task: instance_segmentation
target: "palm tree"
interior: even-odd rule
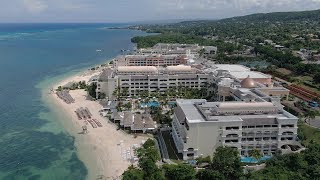
[[[253,149],[249,152],[249,156],[253,158],[257,161],[259,161],[261,159],[262,155],[260,150],[256,149]]]
[[[317,114],[317,112],[312,110],[309,110],[306,115],[306,122],[310,125],[310,120],[314,120]],[[308,120],[309,122],[307,122]]]

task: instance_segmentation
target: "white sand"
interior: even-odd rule
[[[98,175],[103,175],[105,178],[120,179],[121,174],[125,171],[130,164],[129,160],[124,158],[127,151],[130,150],[130,154],[133,155],[132,146],[135,144],[141,144],[142,141],[148,138],[139,136],[136,138],[120,130],[116,131],[117,127],[105,118],[100,116],[99,111],[102,107],[98,102],[94,101],[86,100],[86,92],[83,90],[75,90],[70,92],[71,96],[75,99],[75,103],[71,104],[66,104],[54,94],[50,94],[49,97],[53,102],[61,108],[61,113],[65,113],[69,118],[63,121],[62,123],[67,131],[76,138],[76,144],[79,159],[83,161],[88,169],[88,179],[97,179]],[[93,118],[98,120],[102,123],[103,127],[94,128],[89,124],[87,125],[89,133],[87,134],[81,134],[83,125],[85,125],[84,120],[78,120],[78,119],[74,111],[80,107],[87,107],[93,115]],[[85,73],[88,75],[78,75],[68,78],[54,86],[54,89],[61,85],[64,85],[72,81],[81,81],[83,80],[88,81],[90,77],[98,73],[99,72],[94,72],[90,73]]]

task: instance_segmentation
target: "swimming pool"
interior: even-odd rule
[[[169,107],[175,107],[177,103],[175,102],[177,101],[170,101],[167,103]]]
[[[267,160],[271,158],[271,156],[265,156],[259,159],[261,160],[258,161],[255,159],[251,157],[241,157],[241,162],[248,163],[258,163],[258,162]]]
[[[140,103],[140,106],[143,107],[159,107],[160,105],[160,103],[156,101],[150,101],[152,102],[144,103]]]

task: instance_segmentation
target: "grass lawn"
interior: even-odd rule
[[[315,93],[320,93],[320,90],[317,89],[309,86],[307,86],[301,83],[301,84],[298,85],[301,86],[312,91],[317,92]]]
[[[320,130],[316,128],[311,127],[305,124],[301,124],[300,123],[299,128],[302,133],[304,137],[304,141],[303,139],[302,143],[305,147],[306,146],[311,142],[309,141],[313,141],[319,144],[320,144]]]
[[[292,74],[292,71],[289,70],[285,68],[280,68],[276,69],[277,72],[283,74],[284,75],[288,75]]]
[[[163,138],[167,147],[168,155],[169,153],[169,158],[173,160],[179,160],[180,158],[175,147],[175,145],[172,138],[170,134],[170,132],[163,132],[163,134],[162,132]]]
[[[302,81],[313,81],[313,78],[309,76],[297,76],[296,78],[301,80]]]

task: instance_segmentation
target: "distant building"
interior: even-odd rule
[[[135,54],[150,55],[154,54],[169,55],[187,55],[188,58],[198,58],[199,56],[199,52],[201,49],[205,49],[205,55],[212,55],[217,54],[218,49],[214,46],[200,46],[197,44],[171,44],[159,43],[154,46],[155,47],[149,48],[144,48],[137,50]]]
[[[254,83],[254,88],[270,96],[279,97],[283,97],[288,95],[289,91],[281,86],[276,86],[272,83],[271,76],[259,72],[251,71],[249,70],[251,69],[241,65],[219,64],[213,64],[208,67],[204,66],[202,70],[184,65],[162,67],[148,66],[119,66],[113,69],[110,68],[103,71],[103,72],[98,79],[97,86],[97,94],[102,93],[106,94],[107,97],[112,97],[113,92],[117,89],[128,89],[128,96],[137,96],[142,91],[163,93],[172,87],[183,87],[196,88],[198,89],[207,87],[208,84],[216,84],[217,100],[225,100],[226,97],[232,96],[232,92],[242,87],[241,82],[249,77]]]
[[[281,50],[285,49],[285,46],[279,45],[274,45],[275,48],[279,50]]]
[[[150,55],[128,55],[119,57],[114,60],[114,65],[115,67],[120,66],[173,66],[183,64],[187,64],[188,60],[188,59],[186,55],[167,55],[154,54]]]
[[[267,39],[265,40],[264,41],[265,44],[273,45],[275,43],[271,40]]]
[[[205,46],[203,47],[204,51],[204,55],[206,56],[210,55],[214,55],[217,54],[217,47],[211,46]]]

